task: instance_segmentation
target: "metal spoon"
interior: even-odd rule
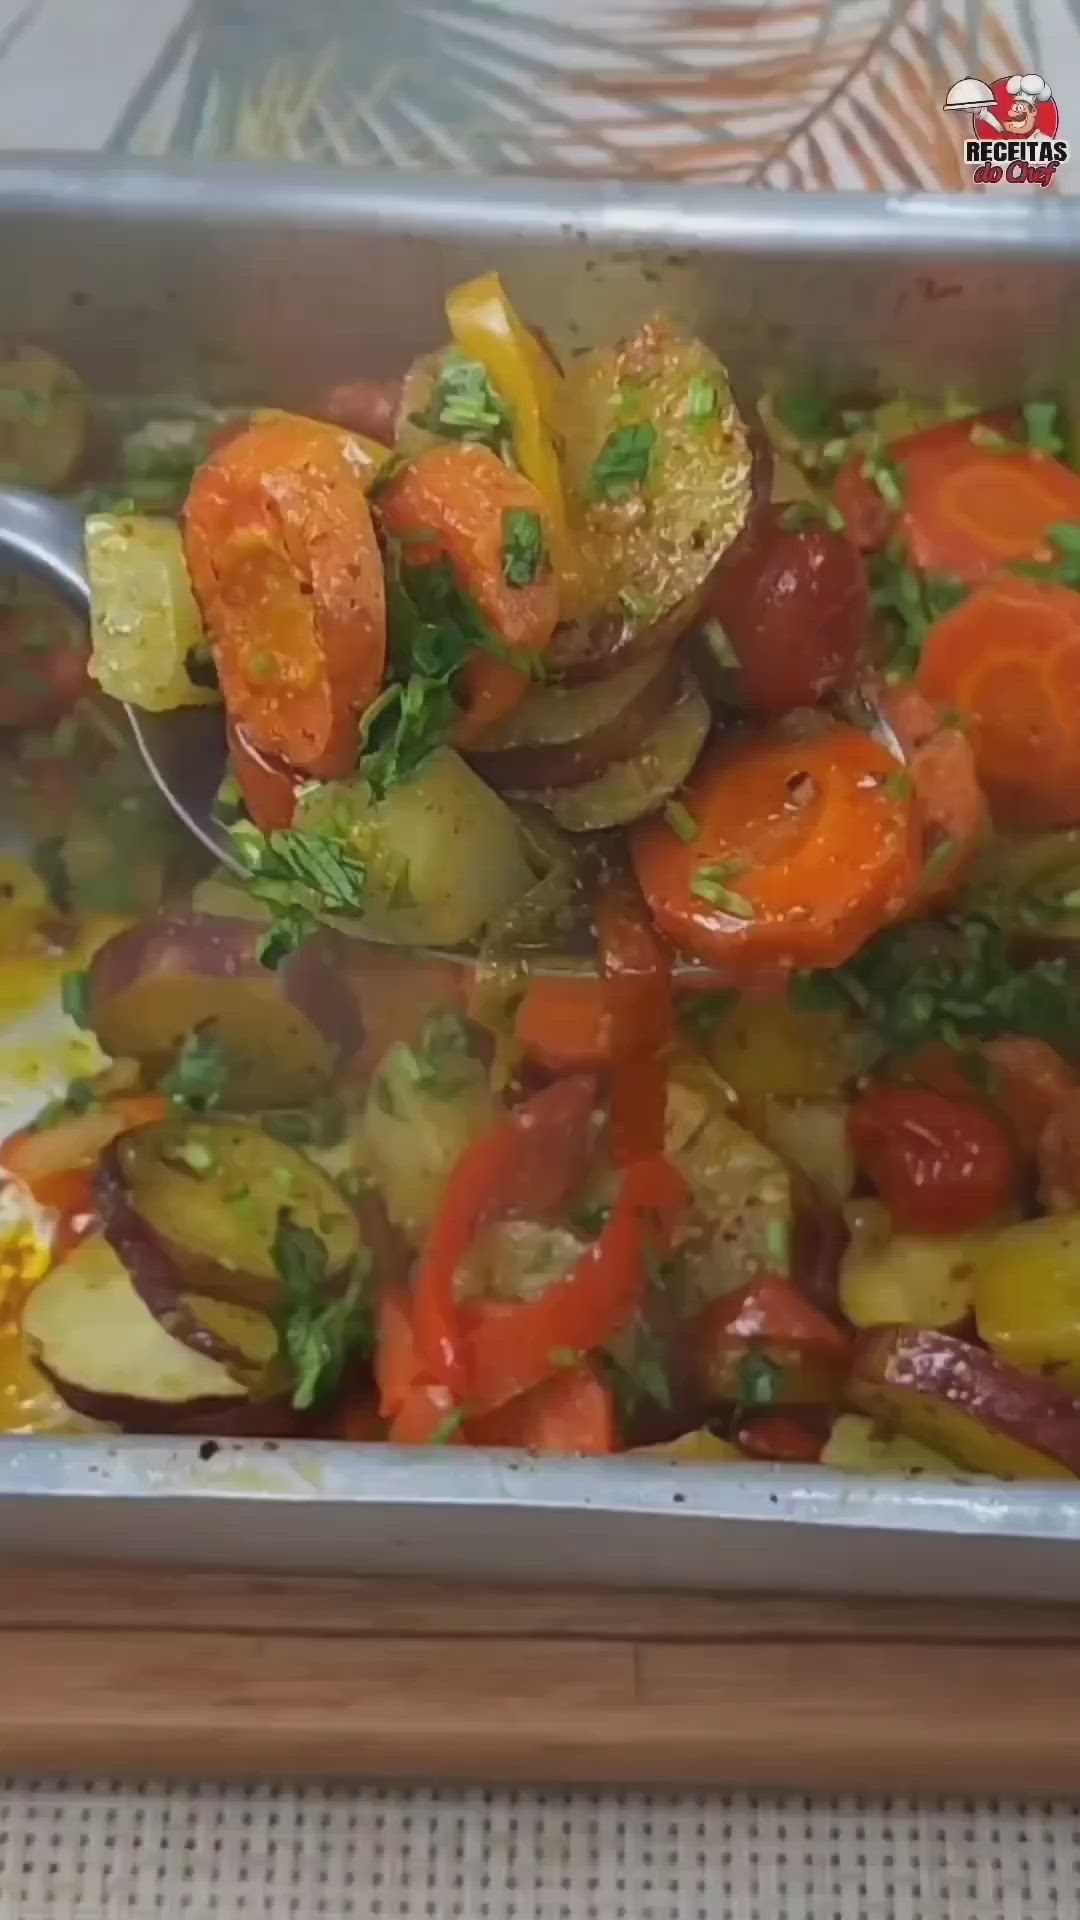
[[[221,709],[212,707],[187,708],[155,715],[128,705],[124,706],[137,746],[153,779],[179,818],[220,863],[241,876],[244,870],[234,854],[228,836],[214,817],[213,804],[227,767],[226,735]],[[0,571],[5,567],[31,574],[86,620],[90,615],[90,591],[84,556],[84,514],[70,503],[26,490],[0,487]]]
[[[222,710],[214,707],[185,708],[159,714],[124,705],[134,737],[151,776],[176,814],[220,864],[241,877],[247,877],[214,813],[214,802],[227,768],[227,745]],[[0,487],[0,566],[31,573],[86,620],[90,610],[90,590],[85,567],[82,513],[69,503],[25,490]],[[857,689],[839,703],[843,717],[873,734],[899,762],[905,759],[898,739],[874,703]],[[580,954],[546,955],[530,962],[535,971],[594,970],[595,961]],[[695,961],[677,960],[675,974],[687,980],[702,970]],[[465,963],[471,957],[459,950],[444,957]]]

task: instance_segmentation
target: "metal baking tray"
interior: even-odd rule
[[[748,384],[782,367],[832,369],[845,385],[911,383],[926,390],[956,382],[990,400],[1068,380],[1080,328],[1080,203],[1034,193],[962,197],[795,196],[665,187],[355,175],[232,166],[207,170],[37,156],[0,162],[0,334],[53,347],[107,394],[198,391],[214,399],[265,398],[301,407],[335,378],[392,371],[441,336],[444,289],[495,264],[520,305],[566,353],[663,308],[704,332]],[[583,1462],[296,1443],[0,1440],[0,1551],[153,1559],[196,1565],[691,1587],[1080,1598],[1080,1494],[1063,1487],[905,1483],[759,1466],[737,1471],[623,1459]]]

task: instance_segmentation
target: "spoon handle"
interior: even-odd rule
[[[30,573],[84,617],[89,614],[90,598],[83,548],[83,514],[68,502],[19,488],[0,487],[0,565]]]

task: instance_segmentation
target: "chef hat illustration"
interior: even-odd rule
[[[1010,96],[1024,99],[1033,104],[1049,101],[1053,97],[1050,85],[1039,75],[1030,73],[1023,75],[1013,75],[1007,80],[1006,90]]]

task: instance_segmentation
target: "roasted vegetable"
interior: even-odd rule
[[[945,1454],[904,1434],[877,1427],[872,1420],[859,1415],[843,1414],[836,1419],[820,1457],[822,1465],[848,1473],[915,1478],[927,1477],[962,1482],[978,1477],[957,1472],[955,1461]]]
[[[433,1016],[415,1048],[399,1041],[391,1046],[373,1075],[365,1105],[362,1138],[371,1172],[392,1221],[419,1247],[436,1213],[447,1177],[467,1146],[494,1124],[498,1111],[483,1067],[470,1051],[460,1022],[453,1014]]]
[[[745,524],[751,505],[751,456],[747,433],[734,404],[725,367],[698,341],[679,338],[659,321],[611,348],[600,348],[574,361],[560,390],[558,424],[563,437],[570,535],[580,564],[580,603],[576,621],[558,634],[551,653],[552,666],[587,678],[602,674],[637,649],[668,644],[695,622],[712,569]]]
[[[782,1404],[823,1405],[834,1403],[850,1363],[850,1336],[821,1314],[788,1280],[768,1270],[738,1292],[712,1302],[694,1323],[690,1335],[690,1362],[697,1388],[706,1404],[737,1403],[749,1409],[763,1409]]]
[[[852,1404],[886,1428],[892,1428],[966,1467],[1004,1479],[1071,1480],[1080,1477],[1080,1406],[1063,1388],[1013,1369],[996,1356],[946,1333],[899,1327],[866,1333],[858,1343],[846,1391]]]
[[[0,482],[45,490],[57,489],[70,480],[82,456],[86,432],[86,397],[80,381],[70,367],[47,351],[31,346],[22,346],[0,364]]]
[[[1080,1213],[1072,1212],[1023,1222],[984,1238],[973,1261],[975,1311],[980,1336],[1002,1359],[1023,1370],[1048,1375],[1056,1382],[1080,1391]]]
[[[853,1012],[803,1009],[782,998],[728,997],[689,1003],[688,1013],[702,1048],[721,1077],[742,1097],[815,1098],[837,1094],[871,1064],[878,1049],[873,1035],[860,1028]]]
[[[124,1201],[165,1245],[190,1288],[273,1312],[280,1302],[282,1278],[274,1251],[283,1209],[293,1224],[314,1234],[324,1249],[328,1280],[340,1279],[353,1268],[361,1251],[354,1209],[331,1180],[306,1155],[254,1127],[231,1121],[182,1119],[140,1129],[119,1142],[118,1163]],[[98,1196],[107,1235],[114,1198],[107,1166]]]
[[[96,1237],[85,1241],[27,1296],[21,1327],[40,1368],[71,1406],[84,1413],[144,1431],[182,1425],[186,1419],[228,1410],[249,1397],[237,1377],[221,1362],[170,1336],[143,1303],[129,1274],[104,1240]]]
[[[961,1326],[972,1310],[980,1250],[987,1243],[972,1235],[920,1235],[903,1233],[867,1244],[853,1243],[840,1265],[839,1302],[846,1317],[859,1329],[894,1324],[945,1330]]]
[[[783,1159],[731,1116],[725,1087],[687,1060],[674,1063],[668,1082],[666,1153],[687,1181],[694,1201],[694,1218],[681,1254],[688,1308],[739,1289],[761,1270],[786,1271],[790,1258],[793,1228],[792,1183]]]
[[[506,805],[453,751],[441,748],[411,778],[393,787],[382,801],[374,801],[363,782],[309,788],[301,795],[295,819],[299,833],[339,839],[363,868],[366,882],[354,928],[365,939],[411,945],[455,945],[478,934],[492,917],[530,889],[533,877],[514,816]]]
[[[710,711],[694,679],[684,669],[673,702],[653,729],[644,736],[632,758],[614,761],[595,777],[579,785],[534,789],[526,796],[544,805],[563,828],[570,832],[586,832],[631,823],[657,811],[690,775],[704,744],[710,725]]]
[[[263,931],[257,922],[194,914],[155,917],[111,939],[98,951],[90,971],[88,1022],[107,1051],[140,1059],[153,1075],[172,1066],[190,1032],[211,1032],[227,1069],[221,1101],[234,1107],[293,1105],[322,1092],[340,1063],[360,1044],[361,1024],[355,1000],[336,969],[331,935],[319,935],[272,973],[259,963],[258,950]]]
[[[198,684],[190,670],[209,663],[208,647],[188,574],[180,533],[171,521],[138,515],[94,514],[85,524],[86,564],[91,593],[91,673],[105,693],[153,712],[213,703],[220,698],[215,685]]]

